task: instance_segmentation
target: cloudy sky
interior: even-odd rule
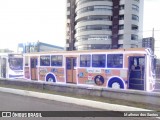
[[[66,4],[66,0],[0,0],[0,41],[1,41],[0,45],[0,49],[3,48],[7,48],[16,50],[17,46],[18,43],[23,42],[39,41],[48,43],[60,46],[64,46],[65,40],[65,30]],[[152,36],[152,30],[154,27],[155,31],[155,38],[160,41],[158,34],[160,34],[160,15],[158,14],[154,14],[154,12],[156,13],[160,11],[160,0],[144,0],[144,30],[143,28],[144,37],[148,37]]]
[[[65,6],[66,8],[65,1],[67,0],[0,0],[0,39],[1,43],[0,44],[0,48],[10,48],[14,49],[17,47],[17,43],[21,42],[25,42],[38,41],[49,43],[61,46],[64,46],[64,40],[65,34],[64,36],[65,28],[65,17],[66,11]]]

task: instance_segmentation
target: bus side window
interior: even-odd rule
[[[40,56],[40,65],[43,66],[50,66],[50,56]]]
[[[62,66],[63,56],[61,55],[52,55],[51,58],[51,66]]]
[[[123,66],[123,54],[108,54],[107,57],[107,67],[110,68],[122,68]]]
[[[92,57],[92,67],[99,67],[104,68],[106,63],[106,55],[104,54],[93,54]]]
[[[91,57],[91,55],[80,55],[80,67],[90,67]]]

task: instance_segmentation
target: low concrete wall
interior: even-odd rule
[[[13,85],[30,88],[34,88],[42,90],[47,90],[60,92],[78,94],[99,97],[109,98],[129,101],[131,102],[144,103],[158,105],[160,105],[160,93],[154,92],[149,92],[134,90],[119,90],[108,88],[95,87],[83,86],[78,86],[74,84],[61,84],[42,82],[33,81],[23,80],[14,80],[4,79],[0,79],[0,84],[3,85]]]

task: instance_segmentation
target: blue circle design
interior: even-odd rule
[[[96,85],[99,85],[100,86],[104,84],[104,80],[103,76],[99,75],[95,76],[94,80]]]

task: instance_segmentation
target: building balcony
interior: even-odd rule
[[[90,16],[95,15],[105,15],[103,16],[108,15],[112,16],[112,11],[88,11],[90,12],[85,12],[77,15],[75,19],[76,21],[81,18]]]
[[[78,22],[76,26],[75,25],[75,29],[76,29],[83,26],[92,25],[112,25],[112,21],[100,20],[95,20],[91,21],[88,21]]]

